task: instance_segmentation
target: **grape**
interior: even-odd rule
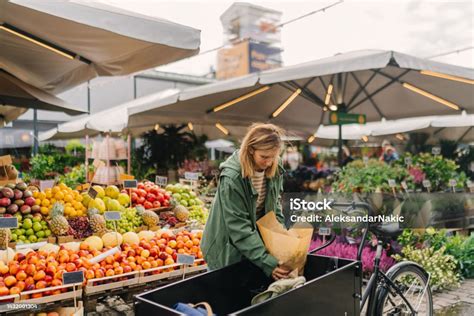
[[[141,216],[137,212],[135,208],[128,208],[121,212],[121,219],[118,221],[116,221],[116,228],[119,233],[123,233],[136,230],[136,228],[142,226],[143,222]],[[109,230],[114,230],[114,226],[113,221],[106,221],[106,225]]]
[[[69,227],[70,225],[70,230],[69,234],[74,236],[77,239],[82,239],[91,236],[93,233],[92,229],[89,224],[89,219],[85,216],[80,216],[82,217],[77,217],[68,219]]]

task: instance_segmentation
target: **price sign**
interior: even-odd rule
[[[364,164],[366,164],[367,166],[369,159],[367,156],[364,156],[363,159]]]
[[[0,220],[0,228],[18,228],[18,218],[14,216],[15,217],[1,217]]]
[[[88,195],[93,199],[95,199],[98,193],[95,189],[91,187],[88,191]]]
[[[28,248],[36,250],[47,244],[47,242],[45,241],[41,242],[39,242],[30,244],[26,244],[16,245],[16,250],[18,250]]]
[[[412,158],[410,157],[405,157],[405,162],[406,166],[411,166],[412,164]]]
[[[408,190],[408,186],[406,182],[407,181],[403,181],[402,180],[401,185],[404,190]]]
[[[396,186],[396,181],[394,179],[390,179],[389,178],[388,183],[391,188],[395,188]]]
[[[433,147],[432,150],[432,154],[435,155],[439,155],[441,152],[441,148],[439,147]]]
[[[423,181],[422,183],[425,188],[431,188],[431,184],[430,180],[423,180]]]
[[[322,236],[329,236],[331,233],[331,228],[327,227],[320,227],[318,230],[318,234]]]
[[[188,180],[192,180],[196,181],[199,180],[199,173],[189,172],[185,172],[185,179]]]
[[[117,221],[121,219],[121,212],[117,211],[109,211],[104,213],[104,216],[106,220],[115,221]]]
[[[137,180],[124,180],[123,183],[124,189],[130,189],[137,188],[138,183]]]
[[[45,191],[46,189],[53,188],[55,183],[55,180],[41,180],[40,183],[40,191]]]
[[[63,275],[63,283],[64,285],[71,284],[83,283],[84,279],[84,276],[83,271],[77,271],[73,272],[64,272]]]
[[[177,254],[177,263],[179,264],[183,264],[190,265],[194,264],[195,258],[194,256],[190,255],[181,254]]]
[[[166,177],[160,176],[156,176],[155,181],[156,184],[162,187],[166,186],[168,182],[168,178]]]

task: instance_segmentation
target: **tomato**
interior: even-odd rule
[[[153,204],[151,202],[145,201],[147,202],[143,202],[145,203],[143,204],[145,209],[148,209],[153,208]]]
[[[156,196],[154,194],[148,193],[146,196],[147,201],[152,202],[154,202],[156,200]]]
[[[140,197],[146,197],[147,193],[144,189],[139,189],[138,192],[137,192]]]

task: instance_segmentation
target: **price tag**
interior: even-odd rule
[[[367,166],[369,159],[367,156],[364,156],[363,159],[364,164],[366,164]]]
[[[190,265],[194,264],[195,258],[194,256],[190,255],[181,254],[177,254],[177,263],[180,264],[185,264]]]
[[[403,181],[402,180],[401,185],[404,190],[408,190],[408,186],[406,182],[407,181]]]
[[[391,188],[395,188],[396,186],[396,181],[394,179],[390,179],[389,178],[388,183]]]
[[[411,166],[412,164],[412,158],[410,157],[405,157],[405,162],[406,166]]]
[[[441,152],[441,148],[439,147],[433,147],[432,150],[432,154],[435,155],[439,155]]]
[[[28,244],[24,244],[16,245],[16,250],[18,250],[28,248],[36,250],[47,244],[46,240],[41,242],[34,243]]]
[[[138,182],[137,180],[124,180],[123,183],[124,189],[130,189],[137,188]]]
[[[40,191],[45,191],[47,189],[53,188],[55,183],[55,180],[41,180],[40,183]]]
[[[199,180],[199,173],[189,172],[185,172],[185,179],[188,180],[192,180],[196,181]]]
[[[75,271],[73,272],[64,272],[63,275],[63,285],[72,284],[83,283],[84,279],[84,276],[83,271]]]
[[[168,178],[166,177],[160,176],[156,176],[155,181],[156,184],[162,187],[166,186],[168,182]]]
[[[425,188],[431,188],[431,184],[430,180],[423,180],[423,181],[422,183]]]
[[[320,227],[318,230],[318,234],[322,236],[329,236],[331,233],[331,228],[327,227]]]
[[[106,220],[115,221],[117,221],[121,219],[121,212],[117,211],[108,211],[104,213],[104,216]]]
[[[121,250],[117,247],[115,247],[111,249],[106,251],[103,253],[94,257],[89,260],[89,263],[93,264],[98,263],[105,259],[106,257],[111,256],[120,251]]]
[[[454,179],[450,179],[449,181],[449,185],[452,187],[456,187],[457,183],[458,182]]]
[[[15,217],[1,217],[0,220],[0,228],[18,228],[18,218],[14,216]]]
[[[88,191],[88,195],[93,199],[95,199],[98,193],[95,189],[91,187]]]

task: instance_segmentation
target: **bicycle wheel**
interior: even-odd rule
[[[398,288],[406,299],[416,312],[416,316],[433,316],[433,306],[431,289],[428,283],[428,278],[425,271],[418,265],[414,263],[403,262],[396,265],[390,269],[387,275]],[[377,289],[377,308],[376,306],[377,315],[399,316],[412,315],[411,310],[408,305],[399,294],[397,294],[394,288],[388,285]]]

